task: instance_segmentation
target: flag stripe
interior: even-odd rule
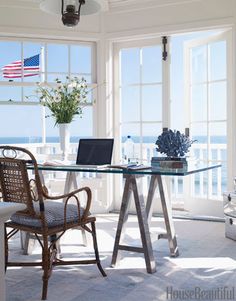
[[[3,70],[3,73],[13,73],[15,71],[21,71],[22,68],[14,68],[10,69],[11,70],[7,69]],[[25,70],[28,71],[26,70],[35,71],[39,71],[39,68],[37,67],[25,67],[24,70]]]
[[[4,75],[4,78],[20,78],[23,76],[21,74],[17,75],[12,74],[10,75]],[[36,73],[32,74],[24,74],[24,77],[37,76],[38,74],[39,73]]]
[[[34,76],[38,75],[40,70],[39,61],[39,54],[25,59],[22,67],[22,61],[19,60],[6,65],[1,69],[3,72],[3,77],[6,78],[17,78]],[[30,74],[28,71],[31,71]],[[26,71],[27,72],[24,72],[22,71]],[[36,72],[34,73],[31,72]]]

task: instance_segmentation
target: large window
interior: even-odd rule
[[[162,100],[163,96],[163,84],[162,79],[163,75],[162,58],[162,46],[159,39],[155,44],[147,46],[139,47],[121,48],[119,52],[120,56],[120,68],[119,95],[121,108],[120,125],[120,129],[121,143],[125,142],[127,136],[130,134],[135,143],[135,157],[139,160],[149,160],[153,154],[155,138],[162,132],[163,122],[162,124],[163,114]]]
[[[155,142],[163,127],[168,127],[183,132],[189,127],[191,139],[196,140],[191,149],[190,158],[200,163],[209,164],[222,164],[222,168],[188,177],[174,177],[169,183],[172,204],[175,209],[183,209],[195,214],[215,215],[222,216],[222,192],[226,190],[227,179],[232,173],[229,155],[232,149],[232,132],[229,125],[232,124],[230,109],[231,105],[230,92],[230,83],[231,75],[230,71],[229,34],[218,31],[206,31],[168,37],[168,54],[166,62],[162,58],[162,45],[161,40],[154,39],[121,43],[117,43],[116,48],[115,81],[117,85],[116,94],[116,99],[119,106],[115,104],[116,129],[118,127],[122,147],[127,135],[131,135],[135,143],[136,155],[139,161],[149,159],[154,155]],[[118,111],[120,115],[118,119],[116,116]]]
[[[63,82],[67,76],[84,77],[87,81],[88,85],[92,87],[96,84],[95,63],[94,59],[95,45],[94,43],[51,42],[41,41],[23,41],[3,40],[0,43],[1,54],[0,59],[0,108],[1,112],[0,131],[0,143],[30,143],[46,141],[47,142],[58,142],[58,128],[54,127],[55,121],[51,118],[46,118],[50,113],[40,105],[36,92],[36,82],[42,82],[51,85],[55,84],[55,79],[58,78]],[[74,120],[71,124],[71,142],[77,142],[79,137],[84,136],[88,137],[93,135],[93,107],[92,102],[84,108],[83,116]],[[96,89],[92,89],[89,98],[91,100],[96,99]],[[33,58],[33,71],[32,68],[32,60]]]
[[[230,166],[228,158],[232,147],[230,135],[230,114],[228,114],[230,106],[230,96],[229,92],[230,82],[230,57],[228,53],[230,42],[228,32],[216,33],[211,36],[196,39],[186,42],[185,47],[185,58],[186,72],[185,76],[186,98],[187,118],[191,134],[196,141],[192,148],[192,154],[200,162],[211,164],[222,164],[221,168],[195,175],[192,178],[190,194],[186,199],[186,206],[190,205],[197,212],[203,212],[210,214],[215,211],[222,210],[222,203],[217,201],[222,198],[222,193],[227,190],[227,179],[230,175],[232,166]],[[188,201],[193,196],[199,200],[197,205]]]

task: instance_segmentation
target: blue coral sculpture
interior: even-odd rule
[[[170,130],[166,130],[160,135],[159,135],[156,142],[157,148],[156,147],[157,152],[159,152],[163,154],[166,154],[167,157],[173,157],[171,158],[181,157],[185,156],[192,144],[195,140],[191,140],[189,137],[184,134],[181,134],[180,131],[173,130],[169,129]]]

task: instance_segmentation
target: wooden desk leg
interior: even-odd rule
[[[147,220],[146,209],[143,196],[139,195],[137,186],[136,177],[133,175],[126,175],[125,178],[126,179],[125,184],[122,200],[119,218],[115,240],[113,252],[111,265],[114,267],[117,261],[118,254],[118,250],[124,250],[137,252],[144,253],[145,260],[146,264],[146,268],[148,273],[153,273],[156,271],[156,267],[151,243],[150,234]],[[120,243],[121,239],[122,229],[124,234],[124,227],[127,221],[128,217],[128,211],[130,203],[130,198],[131,192],[133,192],[138,220],[141,238],[142,244],[142,248],[122,245]]]
[[[162,207],[165,224],[167,233],[168,243],[169,241],[170,254],[173,258],[179,256],[179,253],[177,243],[174,226],[172,218],[172,212],[171,205],[170,201],[168,197],[168,193],[166,188],[163,184],[162,178],[161,175],[155,175],[156,179],[157,178],[160,196]]]
[[[64,194],[66,194],[70,192],[72,187],[72,183],[74,185],[74,189],[77,189],[78,187],[76,180],[76,176],[75,174],[71,172],[67,172],[66,177],[64,189]],[[65,198],[63,201],[65,202]]]
[[[146,208],[147,215],[149,227],[150,227],[151,221],[153,210],[153,202],[154,194],[156,190],[158,184],[157,177],[155,176],[151,176],[149,187],[147,199]]]
[[[64,193],[65,194],[69,193],[71,190],[73,184],[74,189],[78,189],[78,185],[76,177],[76,173],[74,172],[67,172],[66,178],[65,182]],[[81,230],[83,245],[86,246],[87,246],[87,240],[86,233],[84,229],[80,227],[77,228],[80,230]],[[65,202],[65,198],[63,201]]]
[[[113,267],[116,265],[116,262],[119,262],[118,252],[119,248],[120,241],[122,241],[122,235],[121,237],[122,232],[122,228],[126,227],[125,226],[128,219],[128,212],[130,204],[130,198],[132,186],[130,178],[130,176],[129,176],[125,178],[125,184],[122,199],[120,211],[118,224],[116,234],[111,264]],[[124,233],[124,229],[123,230],[123,235]]]
[[[134,197],[137,214],[140,232],[142,243],[144,254],[146,264],[146,268],[148,273],[154,273],[156,270],[156,264],[154,259],[151,240],[150,233],[146,211],[146,208],[143,196],[138,194],[137,182],[135,177],[132,177],[132,182]]]

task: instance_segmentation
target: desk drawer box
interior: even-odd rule
[[[235,240],[236,240],[236,194],[235,192],[231,192],[229,193],[225,193],[223,194],[225,221],[225,237]]]

